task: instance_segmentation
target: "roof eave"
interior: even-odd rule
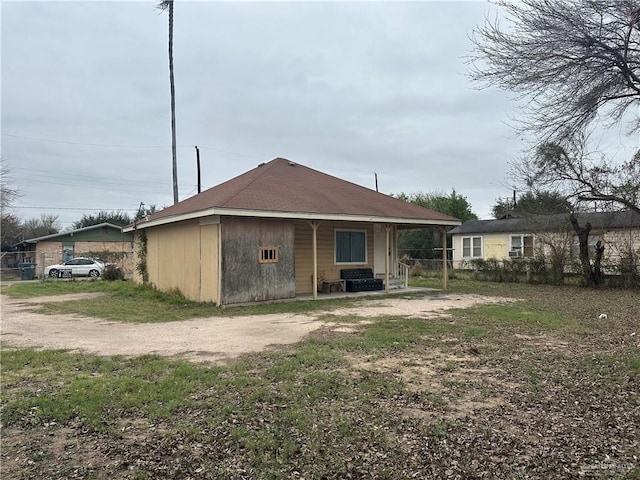
[[[216,215],[221,216],[230,216],[272,218],[312,220],[343,221],[402,224],[421,226],[457,226],[463,223],[457,220],[432,219],[432,220],[402,217],[395,217],[371,215],[339,214],[308,212],[291,212],[256,210],[235,209],[214,207],[207,209],[183,214],[164,217],[158,219],[138,223],[123,228],[124,233],[147,228]]]
[[[98,228],[106,227],[110,227],[115,229],[119,229],[124,234],[123,228],[121,226],[113,224],[107,222],[103,222],[103,223],[92,225],[85,227],[79,229],[61,232],[56,233],[34,238],[24,240],[23,243],[36,243],[40,241],[47,240],[57,237],[68,235],[72,235],[81,232]]]

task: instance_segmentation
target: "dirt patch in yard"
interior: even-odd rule
[[[133,356],[152,353],[167,356],[173,356],[199,362],[220,362],[248,353],[261,351],[277,345],[291,344],[299,341],[312,332],[322,327],[344,329],[345,325],[324,322],[318,319],[329,312],[334,316],[355,316],[367,318],[385,315],[396,315],[429,318],[445,315],[447,310],[455,308],[465,308],[482,303],[498,303],[515,301],[511,299],[473,295],[444,295],[419,298],[391,298],[358,302],[352,307],[310,315],[292,314],[273,314],[236,317],[219,317],[199,318],[175,322],[147,324],[130,324],[78,316],[48,315],[32,312],[34,304],[75,300],[94,297],[102,294],[86,293],[24,299],[12,299],[3,295],[1,299],[2,313],[1,335],[3,347],[55,349],[66,349],[102,355],[116,355]]]

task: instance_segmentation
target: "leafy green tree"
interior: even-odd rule
[[[126,226],[133,222],[131,218],[128,214],[118,210],[119,211],[101,211],[96,214],[83,214],[82,218],[72,224],[72,229],[78,229],[100,224],[103,223],[109,223],[120,226]]]
[[[147,216],[151,215],[157,211],[157,208],[155,204],[153,205],[148,206],[143,203],[141,203],[139,207],[133,220],[137,221],[141,220]]]
[[[463,222],[478,218],[465,196],[459,194],[453,189],[449,195],[439,192],[405,194],[401,192],[396,198],[457,218]],[[408,255],[413,258],[441,258],[442,252],[435,249],[442,247],[442,235],[440,230],[435,228],[420,228],[422,229],[400,230],[398,237],[398,247],[401,254]]]
[[[449,195],[441,192],[434,192],[424,193],[422,192],[410,194],[401,193],[397,195],[397,198],[453,217],[465,222],[465,221],[478,218],[476,214],[472,212],[471,205],[466,197],[457,193],[454,188]]]
[[[496,199],[496,203],[492,208],[492,213],[495,219],[503,218],[510,215],[522,216],[529,215],[540,215],[564,213],[571,213],[573,209],[572,205],[561,193],[546,191],[528,192],[522,195],[516,202],[515,206],[512,198],[500,198]]]

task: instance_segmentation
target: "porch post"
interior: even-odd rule
[[[443,289],[447,291],[448,285],[448,273],[447,250],[447,232],[446,227],[442,226],[441,225],[440,230],[442,234],[442,248],[443,254],[442,261],[443,259],[442,272],[443,277],[442,280]]]
[[[385,293],[389,293],[389,284],[390,262],[389,256],[390,250],[390,231],[392,227],[390,224],[385,224],[384,229],[385,229],[386,237],[385,260]]]
[[[317,299],[318,289],[318,282],[317,259],[317,229],[320,223],[319,221],[310,221],[309,223],[312,229],[312,239],[313,261],[313,276],[312,280],[313,296],[314,299]]]

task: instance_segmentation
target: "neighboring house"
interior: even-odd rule
[[[388,290],[390,279],[407,273],[403,266],[398,264],[396,246],[397,230],[403,228],[446,227],[460,225],[459,220],[334,177],[278,157],[230,180],[167,208],[125,228],[124,232],[134,232],[144,242],[137,242],[136,255],[146,266],[149,282],[164,291],[178,290],[189,299],[212,302],[222,305],[290,298],[306,294],[317,295],[319,281],[338,282],[341,268],[370,267],[376,277],[383,278]]]
[[[538,215],[490,220],[471,220],[451,230],[454,252],[454,268],[465,268],[466,262],[476,259],[493,259],[502,260],[520,257],[531,257],[538,254],[548,252],[550,244],[566,243],[572,255],[577,256],[579,241],[569,220],[570,214],[556,214],[554,215]],[[590,223],[592,227],[589,238],[589,245],[594,246],[599,239],[605,246],[605,262],[614,263],[629,252],[640,256],[640,214],[632,211],[581,213],[575,214],[581,228]]]
[[[67,261],[72,258],[85,256],[96,257],[108,257],[99,259],[109,262],[117,263],[127,276],[131,276],[133,272],[133,247],[134,235],[130,233],[123,233],[120,226],[108,223],[103,223],[83,228],[26,240],[22,242],[21,262],[31,262],[36,264],[36,274],[40,276],[47,266]]]

